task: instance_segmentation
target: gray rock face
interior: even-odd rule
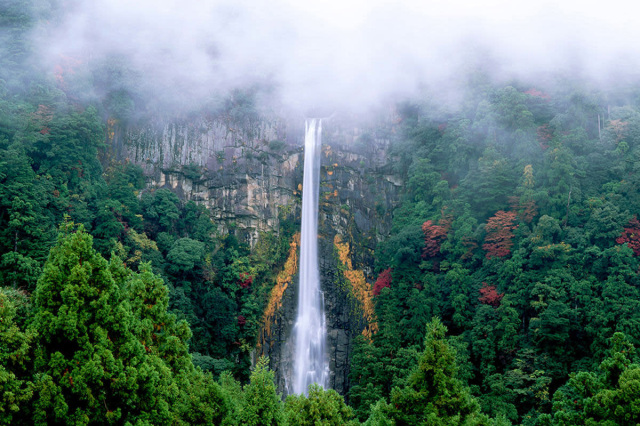
[[[222,233],[228,232],[228,224],[233,222],[239,230],[239,239],[254,246],[260,231],[278,228],[278,208],[297,205],[299,196],[296,191],[302,148],[297,142],[296,129],[292,130],[294,137],[287,137],[287,124],[281,121],[248,122],[241,125],[218,119],[199,118],[194,120],[170,123],[153,123],[143,128],[130,128],[125,133],[123,143],[118,143],[120,156],[142,166],[148,178],[151,187],[162,187],[171,189],[183,199],[190,200],[206,205]]]
[[[328,340],[327,344],[329,352],[330,366],[330,374],[329,383],[330,387],[343,394],[347,392],[349,387],[350,356],[352,351],[352,339],[359,334],[366,325],[362,317],[354,313],[354,299],[349,293],[350,288],[337,265],[336,259],[334,255],[333,238],[330,239],[322,239],[319,246],[321,255],[320,270],[323,289],[325,296],[325,303]]]
[[[170,188],[184,200],[191,200],[206,205],[221,232],[228,232],[232,222],[238,239],[254,246],[261,230],[279,230],[279,209],[285,209],[299,217],[301,197],[304,124],[273,119],[239,125],[219,119],[199,118],[193,120],[171,123],[156,123],[143,128],[131,128],[118,133],[123,135],[114,142],[118,155],[142,166],[149,180],[149,186]],[[351,245],[351,259],[355,268],[363,270],[370,284],[373,280],[373,249],[390,231],[392,207],[397,203],[397,188],[401,183],[393,173],[388,151],[394,129],[389,116],[376,126],[366,125],[358,128],[349,120],[332,120],[324,124],[319,217],[319,240],[321,284],[325,299],[331,374],[330,386],[343,394],[349,389],[349,367],[353,337],[360,333],[366,324],[353,305],[354,299],[338,264],[333,241],[336,234]],[[271,368],[275,370],[278,389],[286,395],[288,378],[292,370],[290,338],[296,315],[297,294],[297,277],[283,294],[281,308],[275,313],[270,335],[265,335],[259,352],[270,357]]]
[[[264,355],[269,357],[270,367],[275,373],[276,385],[279,393],[285,397],[293,385],[288,383],[293,374],[293,356],[294,350],[291,338],[296,317],[297,297],[297,281],[298,277],[294,276],[292,281],[293,285],[289,286],[283,296],[281,309],[276,312],[273,321],[270,334],[263,333],[264,339],[260,348],[260,355]]]

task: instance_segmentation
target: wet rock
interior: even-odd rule
[[[142,166],[148,179],[149,188],[169,188],[185,200],[192,200],[207,207],[220,232],[229,232],[231,222],[238,239],[254,246],[262,230],[279,230],[279,209],[286,208],[299,216],[302,179],[302,154],[304,123],[276,118],[240,124],[218,118],[202,117],[193,120],[168,123],[159,122],[119,131],[114,151],[122,160],[127,159]],[[391,212],[398,201],[398,188],[403,182],[394,174],[388,148],[394,135],[393,122],[388,117],[375,124],[356,125],[348,118],[324,123],[319,222],[319,263],[322,289],[324,293],[328,336],[327,349],[330,360],[330,386],[344,395],[348,390],[350,361],[353,340],[366,325],[354,308],[354,299],[338,265],[333,244],[334,235],[339,234],[351,247],[351,259],[355,268],[363,270],[368,281],[373,282],[373,251],[377,243],[389,233],[391,226]],[[271,368],[275,371],[278,390],[286,395],[292,370],[292,337],[297,301],[297,278],[284,293],[281,309],[276,313],[270,335],[265,336],[260,352],[270,357]]]

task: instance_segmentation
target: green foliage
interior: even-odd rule
[[[251,375],[249,384],[244,387],[243,392],[244,393],[239,412],[238,419],[240,424],[249,426],[266,425],[278,425],[285,424],[282,408],[282,402],[276,392],[276,388],[274,382],[274,374],[268,368],[268,359],[263,357],[258,360],[254,370]]]
[[[362,425],[369,426],[395,426],[395,421],[389,415],[393,408],[392,404],[387,404],[382,398],[375,403],[375,405],[371,405],[371,413],[369,417]]]
[[[167,189],[159,189],[150,195],[146,192],[142,199],[143,208],[145,212],[145,216],[151,218],[157,224],[152,235],[156,235],[156,232],[169,232],[174,231],[176,225],[179,218],[179,207],[180,202],[177,196]]]
[[[457,377],[457,368],[455,352],[445,339],[446,328],[436,317],[427,326],[424,351],[420,357],[417,368],[410,375],[407,384],[403,389],[395,388],[391,395],[391,403],[394,407],[390,413],[398,425],[437,424],[479,424],[488,424],[488,419],[480,413],[480,408],[478,403]]]
[[[507,158],[499,151],[495,147],[490,146],[483,152],[481,157],[477,161],[477,168],[471,170],[467,176],[461,183],[462,194],[470,205],[478,217],[485,218],[492,213],[500,209],[507,204],[508,198],[514,191],[517,180]]]
[[[286,398],[284,409],[288,424],[293,425],[307,426],[320,425],[334,426],[347,425],[360,425],[354,418],[354,414],[353,409],[345,404],[343,397],[333,390],[325,390],[317,384],[313,384],[309,386],[308,395],[290,395]]]
[[[167,313],[168,300],[166,288],[160,279],[151,272],[148,265],[143,265],[139,275],[128,270],[115,255],[109,263],[91,247],[92,239],[81,227],[77,232],[72,232],[72,224],[62,226],[58,243],[52,250],[36,289],[32,327],[28,330],[34,338],[22,338],[22,349],[10,356],[14,361],[24,359],[24,352],[32,339],[34,348],[33,371],[33,420],[35,424],[142,423],[175,422],[182,424],[208,424],[221,422],[227,410],[220,387],[211,377],[194,368],[188,352],[187,342],[191,334],[185,321],[176,322],[175,317]]]
[[[590,424],[597,425],[604,425],[615,424],[619,425],[636,424],[640,419],[640,412],[638,408],[640,376],[640,366],[633,362],[637,360],[635,349],[622,333],[615,333],[611,340],[612,347],[609,355],[600,365],[600,373],[580,372],[572,375],[566,385],[559,389],[554,396],[553,403],[553,423],[560,425]]]
[[[26,332],[15,322],[17,311],[16,302],[20,303],[22,295],[12,290],[5,290],[0,288],[0,424],[8,425],[28,422],[29,407],[33,394],[33,384],[29,376],[32,365],[33,355],[32,343],[34,339],[34,334],[31,330]]]
[[[204,255],[205,246],[202,242],[188,238],[181,238],[172,245],[167,255],[167,259],[170,263],[170,272],[176,273],[192,271],[196,265],[200,263]]]
[[[473,398],[495,424],[636,424],[638,371],[633,350],[640,342],[640,263],[630,246],[636,235],[626,225],[640,210],[640,106],[635,88],[615,91],[560,79],[544,87],[517,80],[501,86],[484,72],[471,72],[457,108],[420,102],[398,104],[398,121],[390,134],[391,171],[404,181],[397,206],[385,205],[384,196],[375,202],[378,215],[393,218],[390,235],[376,248],[374,273],[393,269],[393,284],[376,295],[377,335],[354,341],[348,399],[358,419],[379,425],[407,422],[485,422]],[[261,234],[253,250],[237,240],[235,227],[222,236],[205,206],[183,200],[168,189],[148,189],[140,166],[111,161],[119,146],[105,147],[105,119],[119,130],[156,110],[139,95],[142,76],[133,74],[125,58],[110,57],[90,72],[83,65],[62,63],[55,80],[27,66],[33,52],[31,30],[41,20],[55,20],[58,6],[40,2],[10,1],[0,7],[0,320],[0,424],[133,423],[236,424],[261,422],[258,406],[271,422],[350,421],[349,409],[335,393],[314,388],[308,397],[290,397],[293,418],[283,412],[265,365],[255,370],[245,391],[227,369],[245,384],[249,378],[250,353],[258,335],[265,303],[296,227],[291,205],[280,209],[280,229]],[[239,90],[226,97],[218,114],[252,138],[259,115],[255,90]],[[424,258],[423,222],[442,222],[434,255]],[[510,212],[509,237],[496,240],[492,220],[500,212]],[[484,284],[505,297],[488,305],[481,292]],[[201,171],[191,163],[181,170],[188,179],[200,179]],[[437,315],[453,336],[444,341],[438,325],[428,321]],[[284,141],[269,141],[270,156],[283,153]],[[73,233],[68,222],[83,223],[84,231]],[[483,243],[497,255],[486,259]],[[431,330],[425,346],[424,331],[428,322]],[[58,224],[67,222],[58,241]],[[613,334],[614,351],[607,350]]]
[[[271,140],[273,141],[269,141],[269,149],[276,152],[281,151],[286,147],[286,142],[279,140]]]
[[[564,389],[570,371],[593,372],[605,357],[610,334],[622,331],[633,345],[639,344],[638,260],[629,246],[635,237],[628,222],[638,210],[636,151],[638,105],[619,97],[609,116],[602,92],[561,81],[554,89],[528,86],[522,81],[504,87],[489,83],[490,79],[477,74],[458,111],[441,111],[436,104],[398,106],[402,124],[391,148],[396,170],[405,180],[400,203],[393,211],[392,234],[378,245],[375,257],[376,273],[393,267],[394,284],[375,299],[379,331],[369,344],[355,344],[349,400],[361,420],[366,420],[376,402],[376,418],[387,421],[393,408],[389,383],[396,381],[398,389],[405,389],[407,378],[401,379],[389,371],[403,348],[422,348],[416,335],[432,316],[438,315],[455,337],[456,347],[461,349],[460,374],[485,413],[500,421],[527,424],[553,422],[551,398],[557,389]],[[431,247],[420,241],[417,224],[435,224],[446,218],[446,226],[432,234]],[[482,287],[496,289],[490,305]]]

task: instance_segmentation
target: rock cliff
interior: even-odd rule
[[[202,117],[165,123],[160,122],[124,129],[116,127],[109,132],[116,156],[142,165],[151,187],[167,187],[186,200],[192,200],[207,206],[220,232],[235,232],[238,239],[254,246],[261,230],[279,230],[279,214],[285,212],[299,219],[302,186],[304,122],[279,119],[263,119],[238,122],[224,117]],[[397,187],[401,184],[394,175],[388,153],[390,141],[394,137],[392,120],[388,116],[376,125],[358,124],[356,119],[332,119],[324,123],[319,218],[319,239],[321,283],[325,297],[331,369],[330,386],[341,393],[348,391],[349,363],[353,337],[362,332],[371,332],[368,322],[373,321],[370,289],[372,280],[373,252],[377,242],[388,234],[391,224],[391,212],[397,201]],[[294,275],[277,293],[277,302],[265,318],[271,323],[262,332],[259,352],[269,356],[281,392],[287,393],[286,379],[291,370],[289,338],[295,317],[297,280]]]

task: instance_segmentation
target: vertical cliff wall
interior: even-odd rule
[[[141,127],[130,127],[125,131],[121,141],[113,142],[118,148],[118,157],[131,161],[142,166],[152,188],[164,187],[172,190],[184,200],[192,200],[207,206],[220,231],[227,232],[231,223],[238,231],[238,238],[254,246],[260,230],[278,229],[278,209],[299,204],[300,195],[297,187],[302,147],[297,143],[300,136],[293,130],[288,129],[285,121],[271,120],[236,122],[219,118],[198,117],[194,119],[166,123],[158,122]]]
[[[279,230],[279,211],[286,211],[299,219],[301,198],[304,120],[266,119],[236,122],[222,118],[200,118],[114,130],[112,144],[118,157],[142,165],[151,188],[164,187],[172,190],[185,200],[192,200],[207,206],[220,232],[234,231],[239,239],[253,246],[262,230]],[[394,176],[388,155],[389,144],[394,136],[394,129],[389,116],[375,123],[356,125],[356,120],[336,118],[324,123],[319,220],[319,241],[321,285],[325,295],[331,375],[330,386],[343,394],[348,388],[349,362],[353,337],[362,332],[370,333],[373,252],[377,242],[388,234],[391,224],[391,211],[397,200],[398,179]],[[265,315],[266,326],[262,331],[258,352],[270,356],[271,367],[275,370],[279,390],[285,394],[291,370],[291,348],[287,346],[295,317],[297,277],[293,266],[289,264],[289,279],[275,284],[271,308]]]

